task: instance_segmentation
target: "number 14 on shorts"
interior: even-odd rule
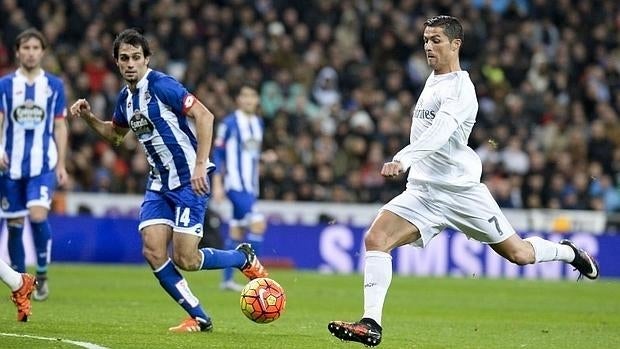
[[[188,227],[190,223],[190,208],[188,207],[183,207],[185,208],[180,207],[176,207],[176,213],[175,224],[178,226],[183,226]]]

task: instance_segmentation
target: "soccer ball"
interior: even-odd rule
[[[257,323],[269,323],[275,321],[284,312],[286,303],[286,296],[282,287],[275,281],[269,278],[257,278],[248,283],[241,292],[240,303],[241,310],[247,318]]]

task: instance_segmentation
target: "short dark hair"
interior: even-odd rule
[[[259,93],[257,85],[254,81],[250,80],[245,80],[243,81],[242,81],[236,86],[232,89],[233,96],[236,98],[240,95],[243,88],[248,88],[253,90]]]
[[[42,33],[38,30],[34,28],[28,28],[16,36],[15,43],[15,50],[19,50],[20,46],[26,41],[32,38],[34,38],[40,41],[43,50],[45,50],[47,46],[47,41]]]
[[[141,47],[143,51],[144,56],[148,57],[152,54],[147,40],[138,29],[132,28],[131,29],[127,29],[118,34],[113,43],[113,55],[115,60],[119,59],[118,58],[118,54],[119,48],[121,44],[128,44],[135,47]]]
[[[443,28],[446,35],[449,39],[451,41],[455,39],[464,40],[463,28],[460,22],[456,17],[445,15],[440,15],[427,19],[424,24],[424,27],[439,27]]]

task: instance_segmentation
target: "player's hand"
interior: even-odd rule
[[[385,163],[384,164],[381,170],[381,175],[385,177],[392,177],[397,176],[404,172],[403,167],[401,163],[397,161],[393,161]]]
[[[278,156],[276,152],[272,149],[268,149],[261,154],[261,160],[266,163],[275,163],[277,160],[278,162]]]
[[[86,99],[78,99],[70,108],[70,112],[71,116],[76,117],[82,117],[82,118],[86,117],[90,114],[91,110],[91,106],[90,105]]]
[[[7,154],[5,153],[7,152],[2,151],[2,152],[0,155],[0,172],[3,172],[9,168],[9,159]]]
[[[67,183],[68,179],[68,174],[65,167],[63,166],[57,166],[56,171],[57,182],[60,187],[62,187]]]
[[[206,167],[203,165],[197,165],[194,170],[193,174],[191,178],[191,185],[194,192],[200,195],[206,195],[210,193],[210,187],[208,179],[206,175]]]

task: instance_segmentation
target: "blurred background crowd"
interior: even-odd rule
[[[466,34],[461,53],[461,66],[470,73],[479,97],[478,121],[469,142],[483,160],[483,179],[502,207],[584,209],[620,211],[620,34],[620,3],[616,0],[479,0],[463,1],[441,0],[230,0],[226,1],[122,0],[1,0],[0,72],[14,70],[14,38],[21,30],[33,26],[42,30],[51,44],[43,67],[65,79],[68,104],[79,98],[88,98],[96,113],[110,119],[121,82],[112,57],[112,44],[115,34],[128,27],[143,27],[154,52],[149,66],[175,76],[214,113],[217,122],[236,107],[230,93],[243,79],[257,81],[266,128],[264,148],[276,152],[262,166],[260,198],[291,201],[385,202],[403,190],[405,179],[387,180],[378,175],[382,164],[409,142],[410,112],[430,71],[426,64],[422,36],[424,19],[437,14],[449,14],[461,18]],[[79,120],[70,120],[70,150],[68,168],[72,178],[68,191],[143,193],[148,167],[135,138],[129,137],[121,148],[113,148],[99,139]]]

